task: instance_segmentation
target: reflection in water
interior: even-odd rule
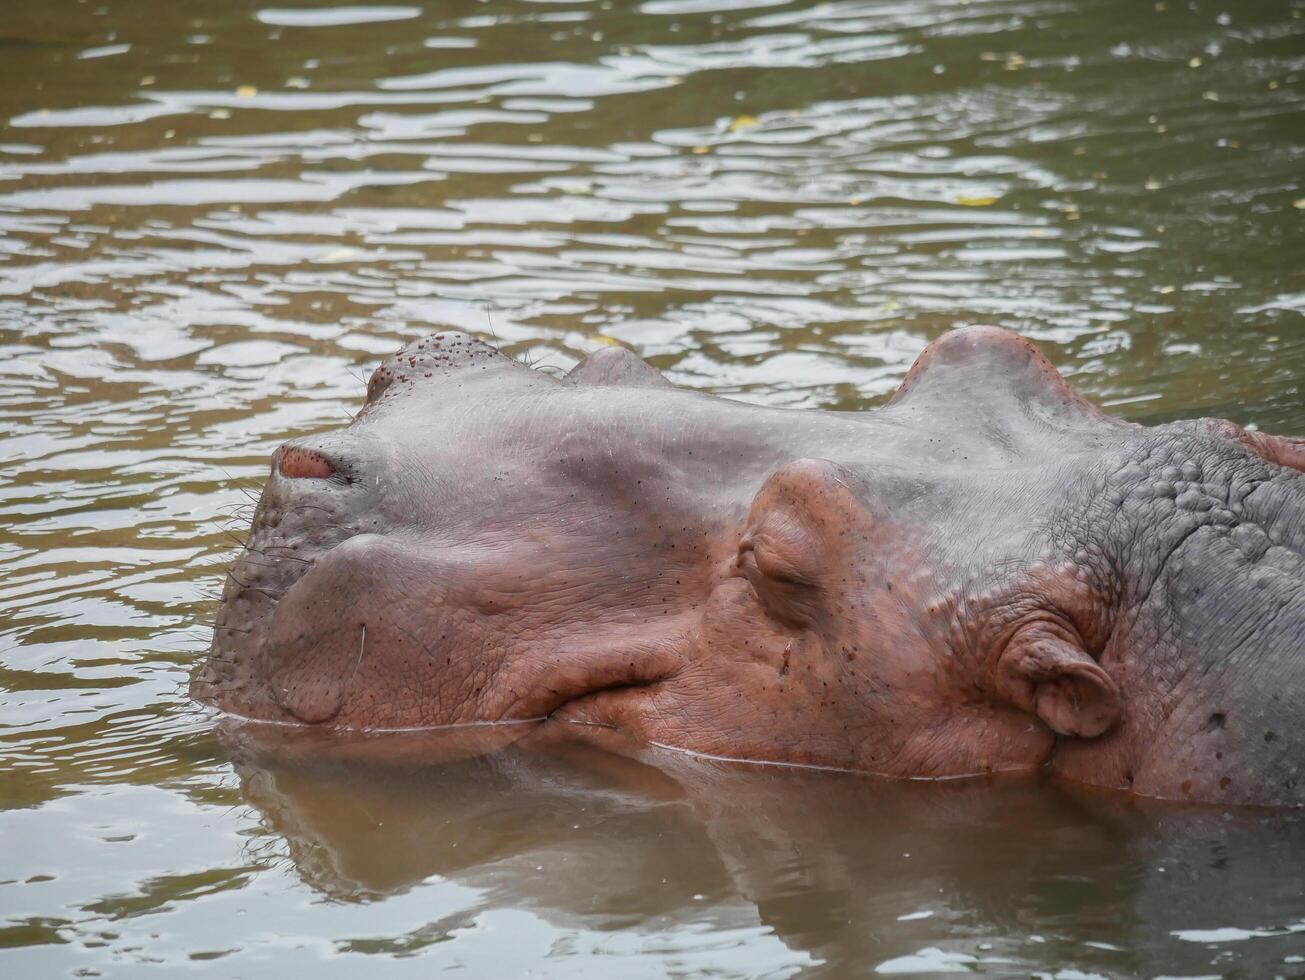
[[[7,975],[134,971],[149,960],[268,977],[313,954],[323,973],[462,965],[480,974],[651,975],[865,974],[869,969],[1269,975],[1303,973],[1302,896],[1299,825],[1240,813],[1160,811],[1023,784],[901,788],[840,777],[713,769],[660,758],[654,769],[501,755],[400,774],[362,758],[318,766],[237,762],[183,696],[185,672],[205,643],[213,596],[271,449],[288,437],[338,425],[358,404],[366,371],[406,339],[440,325],[470,330],[551,371],[612,340],[630,345],[681,384],[769,404],[859,410],[886,396],[925,341],[952,325],[991,321],[1029,333],[1088,396],[1138,421],[1206,413],[1305,434],[1302,137],[1303,8],[1273,0],[1235,3],[1026,0],[590,0],[266,5],[54,0],[0,8],[0,842],[0,969]]]
[[[1185,939],[1184,925],[1225,915],[1228,894],[1243,895],[1254,921],[1280,924],[1262,931],[1267,942],[1228,961],[1239,970],[1267,969],[1305,937],[1299,880],[1284,883],[1280,867],[1305,847],[1305,822],[1296,816],[1144,808],[1113,795],[1080,795],[1023,779],[926,785],[820,772],[733,766],[663,755],[656,768],[582,749],[557,757],[507,753],[413,769],[348,763],[255,764],[244,748],[235,751],[242,793],[259,811],[267,831],[285,841],[296,871],[311,888],[342,902],[373,902],[437,877],[475,889],[478,898],[451,922],[433,923],[390,944],[435,942],[451,937],[480,911],[507,901],[563,928],[644,930],[654,923],[690,931],[722,912],[752,916],[792,954],[786,961],[838,973],[848,964],[888,964],[882,973],[919,963],[1011,973],[1072,963],[1110,975],[1194,971],[1209,967],[1210,949]]]

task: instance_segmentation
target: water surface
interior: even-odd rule
[[[1305,4],[1064,0],[562,0],[330,5],[53,0],[0,7],[0,971],[8,976],[172,974],[183,968],[230,976],[417,974],[453,969],[474,976],[852,976],[950,972],[1002,976],[1305,976],[1305,825],[1294,815],[1150,806],[1025,780],[935,786],[661,759],[656,767],[592,758],[453,758],[421,768],[269,758],[221,732],[183,696],[245,508],[280,441],[344,423],[372,366],[407,339],[442,326],[469,330],[550,371],[608,343],[625,343],[685,386],[784,407],[862,409],[883,400],[926,341],[961,323],[998,323],[1030,335],[1089,398],[1137,422],[1206,414],[1305,435]]]

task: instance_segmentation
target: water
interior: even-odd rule
[[[408,338],[447,325],[495,339],[513,355],[559,370],[612,340],[633,347],[683,385],[780,406],[857,409],[882,401],[926,341],[959,323],[996,322],[1032,336],[1088,397],[1138,422],[1209,413],[1287,433],[1305,434],[1305,4],[1038,0],[471,2],[309,8],[53,0],[0,7],[0,904],[0,972],[7,976],[150,976],[206,968],[220,976],[425,974],[451,968],[472,976],[854,976],[952,972],[995,976],[1305,976],[1305,826],[1297,815],[1149,805],[1022,780],[932,786],[665,759],[656,768],[602,757],[441,756],[426,767],[270,754],[222,731],[183,696],[247,499],[281,440],[344,423],[371,366]]]

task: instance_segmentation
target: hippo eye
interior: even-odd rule
[[[808,574],[804,572],[792,554],[786,553],[784,549],[772,547],[772,543],[764,540],[754,542],[752,553],[758,571],[768,579],[778,584],[796,587],[810,587],[816,584]]]
[[[777,519],[773,515],[761,527],[745,535],[740,544],[738,560],[739,567],[765,605],[783,619],[805,621],[811,618],[820,584],[820,553],[814,541],[804,527],[796,521]]]

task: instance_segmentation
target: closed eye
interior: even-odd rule
[[[755,540],[751,552],[752,558],[759,572],[775,583],[799,587],[813,587],[817,584],[810,572],[805,572],[792,555],[787,554],[782,550],[773,547],[764,539]]]
[[[784,622],[801,626],[811,623],[816,617],[821,592],[817,584],[793,563],[761,541],[753,539],[740,548],[738,565],[762,605],[772,615]]]
[[[775,509],[767,514],[755,529],[745,537],[741,547],[748,547],[752,553],[759,571],[774,582],[798,586],[812,587],[819,584],[822,559],[821,550],[806,524],[788,509]]]

